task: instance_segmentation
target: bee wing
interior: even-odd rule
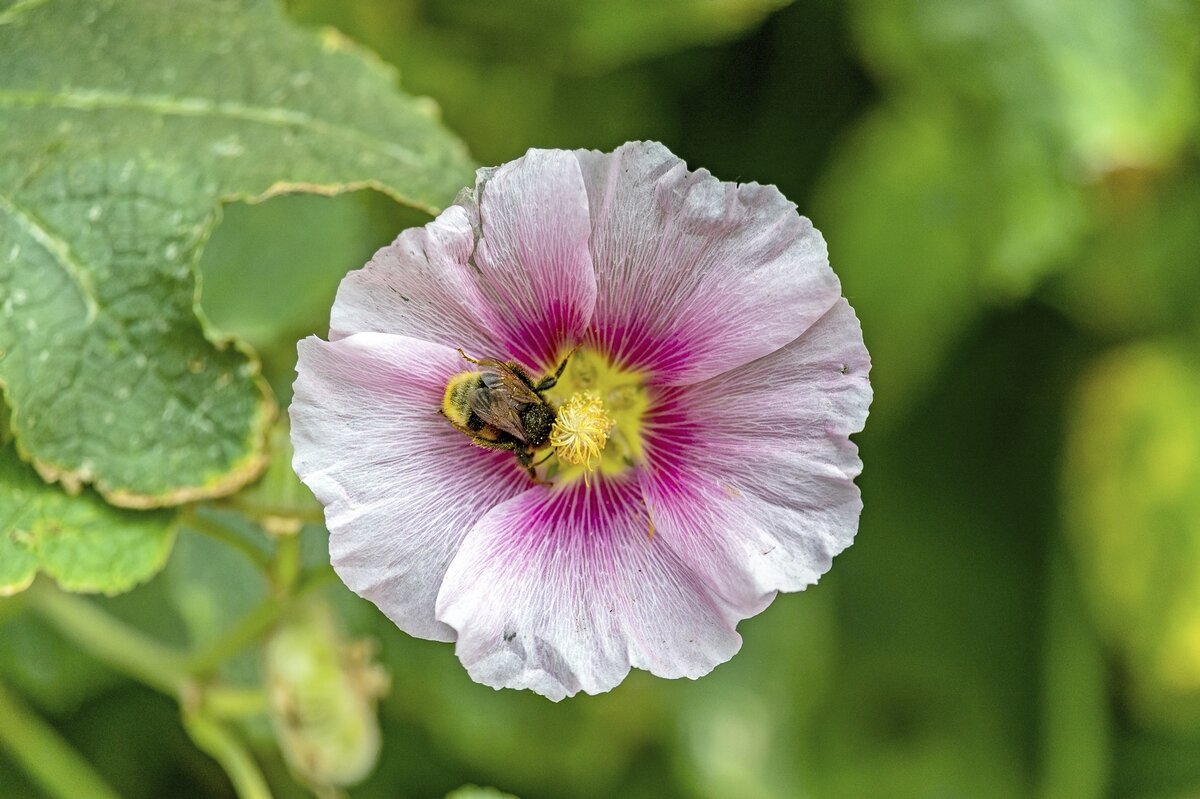
[[[483,377],[483,383],[490,389],[505,393],[511,401],[520,404],[537,404],[543,401],[541,397],[531,389],[528,385],[520,376],[505,365],[500,365],[504,367],[494,372],[484,372]]]
[[[521,441],[525,441],[524,430],[519,411],[529,401],[515,398],[513,394],[503,382],[489,381],[490,374],[485,373],[483,384],[468,399],[472,411],[487,424],[510,434]],[[538,401],[537,396],[533,395],[534,401]]]

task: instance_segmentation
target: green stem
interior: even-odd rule
[[[281,537],[277,539],[275,556],[272,562],[272,577],[275,589],[280,595],[286,595],[290,593],[295,584],[300,572],[300,557],[299,534]]]
[[[188,661],[188,671],[196,676],[210,673],[227,660],[258,639],[271,628],[291,605],[294,600],[329,582],[335,575],[331,568],[322,568],[305,573],[298,583],[290,597],[268,597],[248,613],[232,628],[207,646],[191,655]],[[289,578],[289,583],[296,583],[296,578]]]
[[[268,555],[245,538],[221,523],[196,510],[194,506],[185,510],[180,519],[181,526],[207,536],[235,549],[249,559],[262,572],[269,575],[271,571],[271,563]]]
[[[34,610],[77,645],[105,664],[164,693],[179,697],[187,677],[187,661],[184,655],[157,642],[114,618],[89,601],[60,591],[45,582],[37,582],[28,591],[30,603]]]
[[[1112,791],[1110,770],[1113,759],[1113,722],[1109,701],[1108,672],[1102,647],[1092,628],[1067,544],[1060,536],[1049,540],[1043,650],[1041,745],[1041,797],[1069,796],[1084,799],[1108,796]]]
[[[231,732],[218,722],[201,714],[185,712],[183,719],[185,728],[196,745],[216,760],[227,773],[240,799],[272,799],[271,792],[261,771],[246,748]]]
[[[274,625],[288,603],[276,597],[268,597],[246,615],[232,628],[207,646],[192,655],[188,662],[188,671],[194,674],[201,675],[209,673],[257,639]]]
[[[218,719],[241,718],[264,714],[267,710],[267,700],[263,690],[244,688],[237,688],[219,685],[205,687],[201,701],[205,712]]]
[[[0,748],[7,750],[15,762],[22,767],[35,784],[51,795],[63,799],[86,797],[93,799],[119,799],[118,795],[104,780],[52,727],[28,708],[0,684]]]
[[[299,588],[297,592],[298,597],[327,584],[337,582],[337,574],[331,565],[327,564],[306,571],[302,576]]]

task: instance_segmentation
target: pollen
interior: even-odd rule
[[[559,459],[567,463],[584,466],[585,474],[594,471],[598,464],[613,426],[613,422],[604,403],[595,392],[587,391],[573,394],[559,409],[551,429],[549,441]]]

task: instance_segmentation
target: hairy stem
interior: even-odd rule
[[[0,682],[0,745],[37,785],[49,795],[63,799],[90,797],[94,799],[119,799],[118,795],[105,781],[50,725],[26,706]]]

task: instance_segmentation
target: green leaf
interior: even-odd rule
[[[156,573],[164,564],[171,547],[170,513],[129,511],[112,508],[90,492],[73,497],[43,482],[28,466],[20,461],[11,445],[0,448],[0,595],[16,593],[27,588],[39,571],[53,577],[64,590],[113,594],[128,590]]]
[[[642,0],[595,0],[571,4],[575,19],[566,34],[575,67],[598,71],[611,70],[628,63],[700,44],[711,44],[744,32],[759,24],[770,14],[788,5],[792,0],[662,0],[648,4]],[[520,19],[515,14],[509,19]]]
[[[1098,628],[1128,666],[1133,705],[1143,719],[1168,726],[1195,727],[1200,721],[1200,413],[1200,380],[1193,354],[1164,345],[1142,345],[1114,352],[1093,365],[1083,377],[1069,417],[1064,478],[1066,519],[1087,600]]]
[[[547,77],[547,70],[569,74],[595,74],[703,44],[714,44],[750,30],[772,13],[789,5],[793,0],[659,0],[649,3],[638,0],[577,0],[568,4],[550,0],[511,0],[506,3],[451,2],[440,4],[436,10],[416,4],[390,3],[345,3],[334,0],[288,0],[288,5],[300,19],[327,18],[346,30],[361,31],[366,39],[398,30],[407,31],[413,48],[441,49],[458,71],[472,60],[493,64],[499,60],[542,66],[531,78]],[[529,19],[538,19],[538,25],[529,25]],[[381,52],[388,44],[380,42]]]
[[[238,0],[90,2],[59,0],[11,5],[0,18],[0,295],[0,381],[5,385],[18,447],[44,477],[73,489],[90,482],[114,505],[153,507],[231,493],[257,475],[265,465],[266,432],[275,410],[252,354],[208,333],[197,318],[195,268],[201,248],[218,220],[221,200],[260,198],[287,191],[333,192],[372,186],[407,204],[433,212],[471,179],[464,148],[432,120],[433,107],[395,92],[393,74],[331,31],[316,36],[287,23],[273,3]]]

